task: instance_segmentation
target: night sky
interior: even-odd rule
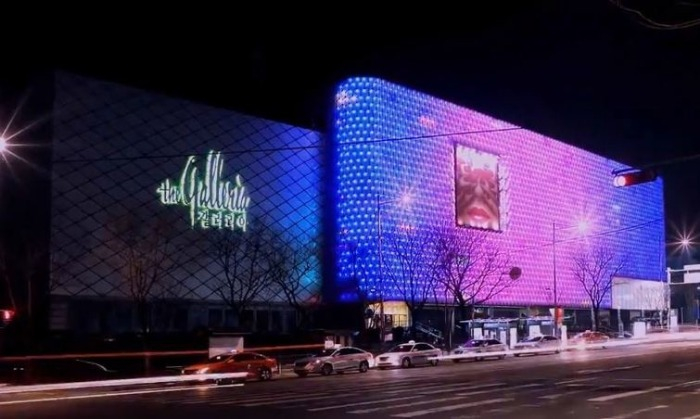
[[[32,59],[0,70],[4,74],[55,67],[321,130],[326,129],[334,85],[345,76],[374,75],[420,90],[620,161],[635,165],[700,153],[700,25],[688,29],[662,30],[649,28],[637,17],[604,0],[529,2],[488,2],[446,7],[422,3],[397,10],[360,9],[357,3],[337,3],[337,10],[276,10],[275,16],[263,9],[240,8],[179,13],[176,18],[144,11],[116,21],[79,19],[80,30],[63,21],[53,34],[23,49],[32,49]],[[690,232],[700,213],[699,160],[664,168],[669,241],[673,240],[677,230]],[[629,0],[622,2],[656,20],[672,23],[700,18],[700,1],[657,2]]]

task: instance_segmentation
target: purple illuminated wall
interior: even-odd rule
[[[589,300],[573,273],[573,257],[584,249],[609,248],[626,263],[620,276],[653,280],[662,278],[665,265],[663,190],[662,180],[625,189],[613,187],[611,171],[624,165],[476,112],[382,80],[371,78],[353,78],[342,83],[337,90],[335,112],[337,247],[337,284],[340,301],[351,301],[358,298],[357,287],[370,299],[383,293],[385,300],[402,299],[395,285],[385,279],[380,290],[377,216],[380,207],[384,243],[403,226],[412,226],[420,229],[453,228],[460,234],[469,234],[469,227],[457,227],[455,209],[455,144],[498,157],[499,231],[486,231],[488,245],[497,246],[510,255],[511,263],[523,269],[521,278],[487,305],[547,305],[552,303],[553,263],[552,230],[557,225],[557,276],[559,304],[569,307],[584,307]],[[385,244],[383,267],[385,271],[399,268]],[[589,228],[584,238],[572,228],[584,220]],[[409,205],[386,203],[407,195],[412,196]],[[416,256],[416,264],[427,255]]]

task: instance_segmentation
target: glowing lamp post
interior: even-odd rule
[[[554,313],[553,318],[555,336],[559,336],[559,319],[558,294],[557,287],[558,283],[557,276],[557,246],[556,248],[557,240],[557,231],[561,231],[575,229],[582,235],[587,233],[589,229],[589,223],[585,220],[581,220],[575,225],[564,227],[557,227],[556,222],[552,221],[552,238],[553,260],[553,293]]]
[[[671,326],[670,324],[671,312],[672,307],[671,300],[672,295],[671,288],[672,284],[671,279],[672,273],[690,273],[689,269],[673,269],[667,266],[666,271],[666,289],[665,296],[666,320],[669,331]],[[680,250],[688,252],[694,243],[689,236],[684,236],[674,243]],[[698,315],[696,312],[696,324],[698,321]],[[698,304],[699,308],[700,304]]]
[[[391,204],[399,203],[403,206],[409,205],[412,201],[412,196],[406,192],[400,199],[382,200],[377,199],[377,217],[378,239],[378,252],[379,262],[378,289],[380,301],[380,320],[379,324],[380,328],[380,340],[383,344],[385,335],[384,301],[383,284],[383,245],[382,210],[384,206]]]

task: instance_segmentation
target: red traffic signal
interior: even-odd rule
[[[644,183],[652,182],[656,180],[658,176],[657,176],[656,172],[649,170],[640,170],[642,171],[637,171],[618,175],[614,177],[614,186],[619,187],[626,187]]]
[[[4,323],[8,323],[13,319],[14,315],[15,314],[13,310],[0,310],[0,318]]]

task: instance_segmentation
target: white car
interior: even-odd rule
[[[531,337],[515,344],[513,349],[515,356],[526,355],[533,355],[541,353],[559,353],[561,349],[561,342],[556,336],[541,335],[539,336]]]
[[[409,341],[408,343],[399,345],[384,353],[375,358],[377,368],[382,369],[397,367],[406,368],[421,365],[429,365],[436,366],[438,361],[435,357],[442,355],[442,351],[430,344],[426,343],[417,343],[414,341]]]
[[[491,357],[502,359],[506,358],[504,352],[507,352],[507,346],[503,343],[496,339],[470,339],[470,340],[454,349],[450,355],[483,354],[483,356],[471,357],[465,357],[465,359],[470,358],[476,361]],[[463,359],[455,358],[454,357],[453,362],[458,363]],[[498,353],[498,355],[492,355],[489,353]]]

